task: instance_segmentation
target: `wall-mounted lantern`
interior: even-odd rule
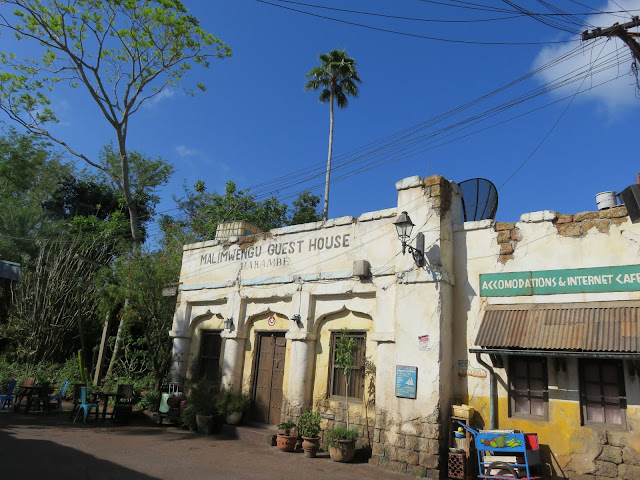
[[[405,255],[407,248],[412,255],[417,266],[421,267],[425,264],[424,251],[424,234],[420,232],[416,236],[416,246],[415,248],[408,244],[409,239],[414,225],[406,211],[403,211],[398,217],[394,223],[396,228],[398,237],[402,245],[402,253]]]
[[[231,330],[233,326],[233,318],[231,317],[229,317],[224,320],[224,329],[230,331],[232,331]]]
[[[301,319],[301,316],[298,314],[294,314],[291,318],[291,320],[295,323],[298,328],[302,328],[303,326]]]

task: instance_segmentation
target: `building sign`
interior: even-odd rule
[[[274,316],[270,316],[268,319],[268,325],[271,327],[275,325],[276,324],[276,320]]]
[[[290,256],[295,255],[314,255],[324,251],[349,248],[351,240],[349,232],[335,235],[314,237],[288,242],[262,244],[247,246],[237,246],[227,249],[216,249],[200,254],[200,265],[206,265],[223,264],[233,262],[241,262],[241,269],[254,269],[286,266],[291,263]]]
[[[417,367],[396,365],[396,376],[395,395],[396,397],[416,399],[417,383]]]
[[[471,367],[468,360],[458,360],[458,376],[462,377],[467,376],[482,378],[486,378],[487,373],[484,369]]]
[[[640,291],[640,265],[625,265],[623,266],[615,266],[574,269],[518,272],[487,274],[480,274],[480,294],[484,297],[524,296],[572,293],[591,293]]]

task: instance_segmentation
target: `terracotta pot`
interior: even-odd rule
[[[336,439],[334,442],[335,446],[329,446],[329,451],[330,457],[333,461],[338,462],[350,462],[353,458],[355,454],[355,440],[345,440]]]
[[[302,443],[302,447],[304,451],[305,457],[311,458],[315,458],[317,453],[319,449],[320,437],[310,437],[302,436],[303,441]]]
[[[234,425],[239,424],[242,417],[242,412],[233,412],[226,415],[226,422],[227,424]]]
[[[213,432],[215,421],[215,417],[206,415],[196,415],[197,432],[203,435],[211,435]]]
[[[293,435],[277,434],[277,445],[279,449],[286,452],[290,452],[294,450],[296,446],[297,442],[297,435]]]

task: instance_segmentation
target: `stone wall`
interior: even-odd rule
[[[595,459],[593,471],[589,472],[579,473],[569,470],[562,472],[556,472],[552,478],[566,478],[572,480],[590,480],[623,479],[627,480],[634,479],[640,479],[640,456],[628,443],[628,432],[602,431],[598,434],[601,447],[600,452]]]
[[[372,456],[368,463],[393,471],[404,473],[415,476],[436,479],[446,475],[446,463],[441,453],[444,449],[444,436],[441,430],[441,423],[437,414],[418,418],[408,423],[399,424],[390,420],[392,416],[388,415],[383,410],[376,413],[377,419],[372,447]]]

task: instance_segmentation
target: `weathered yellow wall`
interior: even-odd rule
[[[595,459],[600,452],[602,447],[599,435],[604,432],[605,428],[582,426],[580,418],[580,405],[578,401],[558,400],[549,400],[549,420],[527,420],[508,417],[508,399],[503,397],[498,399],[498,428],[519,430],[530,433],[537,433],[540,444],[549,447],[553,460],[563,469],[568,469],[582,473],[593,471]],[[640,408],[630,406],[627,410],[628,430],[617,430],[620,436],[624,437],[626,445],[633,450],[640,456],[640,435],[634,434],[640,427]],[[483,418],[485,425],[484,429],[489,428],[489,397],[473,397],[467,400]],[[550,458],[542,459],[548,462]]]
[[[289,319],[277,313],[265,313],[250,319],[251,327],[249,328],[245,342],[245,348],[242,378],[242,392],[251,396],[253,384],[253,374],[257,357],[257,333],[280,332],[286,332],[289,327]],[[291,341],[287,339],[283,386],[283,395],[286,396],[288,382]],[[274,326],[268,326],[268,318],[273,315],[276,321]]]
[[[312,397],[315,405],[327,399],[328,389],[331,346],[330,344],[332,331],[340,330],[344,328],[354,331],[362,331],[367,332],[366,351],[366,358],[376,364],[376,350],[377,344],[371,341],[369,334],[373,328],[373,323],[371,317],[355,312],[344,311],[339,313],[330,315],[318,324],[316,330],[318,337],[315,352],[315,374]],[[366,384],[363,402],[353,399],[349,399],[349,417],[364,416],[364,410],[363,405],[368,405],[370,398]],[[330,409],[344,408],[344,398],[328,398]],[[369,415],[375,410],[370,408]]]
[[[188,365],[186,375],[187,379],[191,380],[193,376],[200,352],[201,344],[202,330],[222,330],[224,326],[224,319],[219,315],[202,317],[201,319],[196,319],[193,326],[191,342],[190,344],[188,358]],[[223,340],[220,355],[221,362],[224,354],[224,342]]]

